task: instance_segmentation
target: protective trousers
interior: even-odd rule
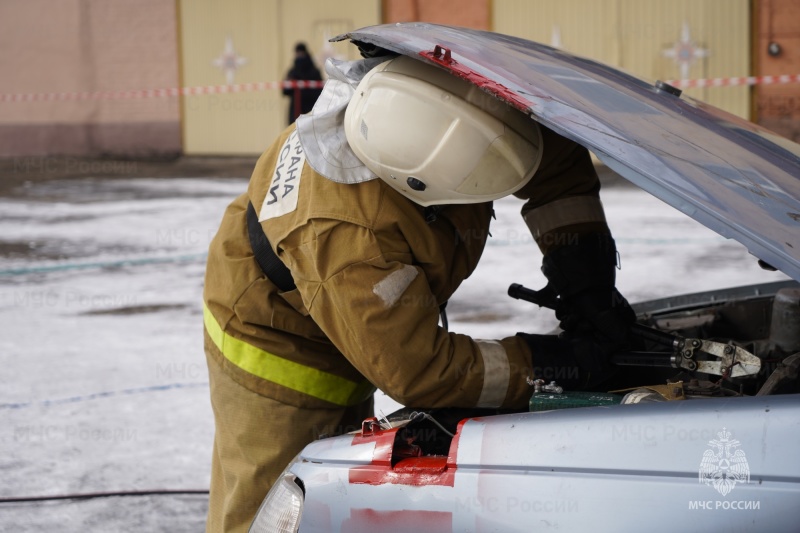
[[[206,529],[208,533],[246,533],[264,497],[283,469],[306,445],[321,436],[345,433],[359,428],[363,419],[372,416],[373,408],[372,398],[356,406],[327,409],[301,408],[285,404],[250,391],[237,383],[224,372],[217,361],[219,353],[208,353],[217,349],[206,337],[206,348],[212,404],[216,428],[213,448],[209,507]]]

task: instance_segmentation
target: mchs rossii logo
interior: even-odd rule
[[[748,483],[750,479],[750,470],[745,453],[740,447],[741,443],[736,439],[731,438],[732,434],[724,428],[717,434],[719,438],[708,441],[709,448],[704,452],[699,469],[699,482],[711,486],[723,496],[727,496],[735,487],[737,483]]]

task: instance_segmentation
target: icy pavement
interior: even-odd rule
[[[207,489],[213,427],[202,344],[201,299],[205,252],[226,204],[246,187],[241,179],[156,179],[124,180],[79,179],[27,185],[0,199],[0,492],[0,498],[112,491]],[[617,286],[632,301],[682,293],[784,279],[784,275],[762,271],[743,247],[720,237],[637,189],[616,187],[604,190],[603,198],[622,258]],[[518,214],[521,203],[510,198],[496,204],[497,219],[481,265],[448,306],[451,329],[482,338],[500,338],[520,331],[545,332],[555,324],[552,312],[506,297],[507,286],[514,281],[536,289],[545,284],[539,268],[541,258]],[[203,531],[207,500],[205,495],[131,497],[0,505],[0,531]],[[397,405],[381,394],[377,408],[387,413]]]

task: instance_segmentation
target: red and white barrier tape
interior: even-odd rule
[[[800,82],[800,74],[796,75],[789,75],[750,77],[717,78],[699,79],[675,80],[667,80],[666,83],[679,88],[696,88],[713,87],[748,86],[764,84],[765,85],[795,83]]]
[[[114,100],[188,96],[222,94],[271,90],[289,88],[323,88],[324,81],[284,81],[249,83],[230,85],[188,87],[178,88],[113,91],[12,94],[0,94],[0,102],[74,101],[91,100]],[[696,79],[678,80],[665,80],[668,84],[680,88],[725,87],[800,83],[800,74],[792,75]]]
[[[291,88],[303,89],[308,88],[323,88],[324,81],[301,81],[292,81],[248,83],[231,85],[187,87],[179,88],[114,91],[80,92],[42,93],[18,94],[0,94],[0,102],[70,101],[137,99],[184,96],[220,94],[261,91],[276,89]]]

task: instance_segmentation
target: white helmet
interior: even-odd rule
[[[362,79],[346,109],[344,127],[347,140],[354,153],[371,171],[403,195],[420,205],[487,202],[511,194],[525,185],[539,166],[542,153],[541,131],[535,121],[474,85],[439,68],[405,56],[399,56],[374,68]]]

